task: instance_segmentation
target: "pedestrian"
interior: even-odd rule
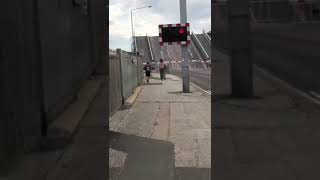
[[[150,67],[149,62],[147,62],[147,63],[144,67],[145,72],[147,80],[147,83],[149,83],[149,79],[151,74],[151,65]]]
[[[163,59],[160,59],[159,69],[160,71],[160,78],[161,80],[165,80],[165,76],[166,66],[164,62],[163,63]]]

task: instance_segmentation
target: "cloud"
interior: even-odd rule
[[[179,0],[128,0],[124,1],[116,0],[109,0],[109,37],[113,39],[109,41],[110,47],[114,47],[116,45],[124,45],[125,43],[129,43],[125,46],[130,49],[131,27],[130,10],[139,7],[147,6],[152,4],[152,8],[141,9],[133,11],[133,22],[135,35],[146,35],[146,33],[151,36],[158,36],[158,25],[163,24],[180,23],[180,15]],[[203,28],[208,32],[211,28],[211,0],[187,0],[188,21],[191,25],[191,30],[196,33],[202,33]]]
[[[125,38],[114,36],[109,36],[109,48],[114,50],[118,48],[120,48],[126,51],[131,51],[130,40],[131,39]]]

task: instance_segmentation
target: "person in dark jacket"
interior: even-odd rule
[[[149,79],[151,75],[151,67],[148,61],[147,63],[144,67],[145,73],[146,73],[147,83],[149,83]]]

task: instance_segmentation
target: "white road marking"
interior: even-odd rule
[[[320,100],[320,95],[317,93],[313,91],[308,92],[314,97]]]
[[[190,50],[189,48],[187,49],[191,56],[192,58],[193,56],[193,55]]]
[[[207,90],[209,91],[205,91],[207,94],[211,95],[211,90]]]
[[[272,79],[277,82],[290,91],[293,92],[298,95],[307,99],[313,103],[320,106],[320,100],[320,96],[316,93],[312,91],[309,91],[309,93],[302,91],[290,85],[286,82],[273,75],[267,71],[262,68],[258,67],[259,66],[254,65],[255,69],[259,71],[265,75],[266,76]],[[319,97],[319,98],[314,97],[317,96]]]
[[[207,91],[195,84],[196,83],[190,82],[191,86],[195,87],[197,89],[210,95],[211,97],[211,90],[207,90]]]
[[[163,60],[164,58],[164,54],[163,56],[162,48],[160,52],[161,54]]]
[[[168,48],[166,49],[170,59],[172,59],[172,56],[171,56],[169,51]]]

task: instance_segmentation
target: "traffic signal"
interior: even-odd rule
[[[179,32],[179,35],[181,35],[185,34],[186,31],[185,28],[180,28],[178,32]]]
[[[171,44],[175,43],[180,44],[188,44],[190,43],[190,39],[189,24],[187,23],[185,24],[173,24],[163,25],[159,25],[159,35],[160,45],[167,44],[171,45]]]
[[[166,27],[162,29],[162,34],[163,42],[172,42],[187,41],[187,32],[186,27]]]

